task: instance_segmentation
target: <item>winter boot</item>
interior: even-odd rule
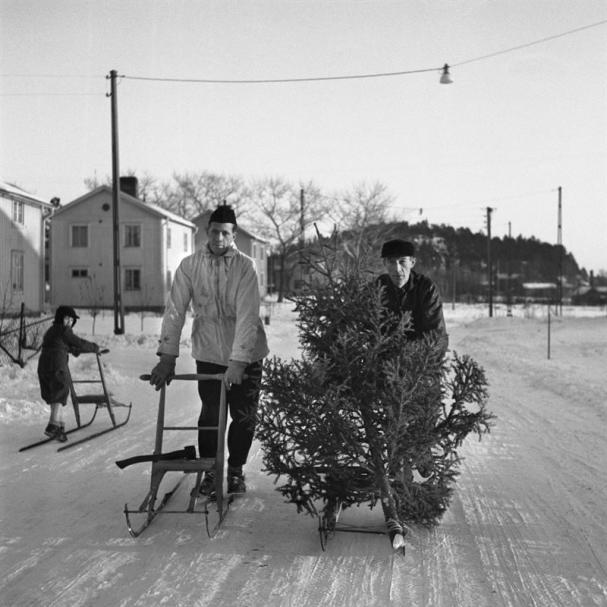
[[[202,482],[200,483],[199,494],[204,497],[211,499],[216,496],[215,481],[215,471],[207,471],[204,475]]]
[[[227,493],[233,493],[240,494],[246,492],[245,478],[241,467],[237,468],[228,467],[227,478]]]
[[[45,429],[44,434],[48,437],[56,440],[60,442],[65,442],[68,440],[63,426],[58,425],[49,423]]]

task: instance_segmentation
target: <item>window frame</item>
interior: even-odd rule
[[[89,248],[89,225],[87,224],[73,223],[75,224],[70,224],[70,248]],[[75,240],[79,240],[74,238],[75,232],[73,231],[77,228],[83,229],[86,236],[86,244],[75,244]]]
[[[13,198],[12,203],[12,220],[16,223],[21,224],[19,225],[24,225],[24,202]]]
[[[24,292],[25,276],[25,252],[20,249],[11,249],[11,266],[10,268],[11,290],[15,292]],[[19,261],[19,263],[15,262]]]
[[[124,248],[142,248],[142,228],[141,224],[128,223],[130,224],[124,224]],[[134,245],[132,241],[137,241]]]
[[[142,282],[141,267],[124,267],[124,292],[142,292]],[[132,277],[132,284],[128,277]],[[137,277],[136,279],[133,277]]]

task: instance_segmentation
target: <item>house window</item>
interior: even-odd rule
[[[256,249],[256,243],[254,242],[252,242],[252,258],[255,259],[256,257],[257,250]]]
[[[21,201],[13,200],[12,211],[12,215],[13,221],[18,222],[16,223],[24,224],[24,203]]]
[[[141,226],[136,224],[134,225],[125,225],[125,247],[141,247]]]
[[[170,249],[171,247],[171,229],[167,227],[167,240],[166,238],[167,245],[167,249]]]
[[[88,276],[88,269],[86,268],[74,268],[71,270],[71,274],[72,278],[87,278]]]
[[[188,236],[187,232],[182,236],[184,236],[183,240],[184,244],[184,251],[187,252],[188,252]]]
[[[88,247],[88,225],[71,225],[71,247]]]
[[[125,268],[125,291],[141,291],[141,270],[137,268]]]
[[[13,291],[23,291],[24,285],[24,252],[19,250],[11,250],[11,283]]]

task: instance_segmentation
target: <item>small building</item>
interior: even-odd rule
[[[268,245],[268,241],[253,234],[253,233],[238,225],[236,233],[235,242],[239,250],[253,259],[256,265],[258,276],[260,297],[265,297],[268,291],[268,256],[267,251]],[[208,241],[207,232],[208,223],[212,211],[205,211],[192,220],[197,229],[195,236],[195,250],[199,250],[206,246]]]
[[[23,302],[27,313],[42,313],[45,304],[44,242],[45,220],[52,213],[53,205],[9,183],[0,181],[0,311],[11,313],[18,312]]]
[[[555,283],[545,282],[524,282],[522,285],[525,301],[530,302],[548,302],[555,301],[558,296],[557,286]]]
[[[607,305],[607,286],[581,286],[574,291],[571,298],[574,305],[580,305],[595,306]]]
[[[101,186],[55,211],[51,224],[51,288],[53,305],[66,304],[77,307],[110,308],[114,306],[114,275],[112,189],[107,186]],[[144,202],[137,197],[137,184],[135,178],[122,178],[121,185],[119,215],[119,252],[121,271],[120,275],[122,303],[125,311],[136,309],[162,310],[176,269],[183,258],[193,252],[195,227],[193,223],[156,205]]]

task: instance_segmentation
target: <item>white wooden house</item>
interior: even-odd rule
[[[236,231],[235,243],[240,251],[254,259],[256,265],[258,276],[260,297],[265,297],[267,293],[268,281],[268,242],[245,229],[239,225]],[[208,240],[207,229],[210,216],[213,211],[206,211],[192,220],[197,229],[195,237],[195,250],[199,250],[207,245]]]
[[[52,211],[53,205],[11,184],[0,181],[0,311],[17,312],[23,303],[27,312],[38,313],[43,311],[45,301],[44,258],[44,220]]]
[[[114,304],[112,189],[107,186],[101,186],[56,210],[51,225],[51,288],[53,306],[64,304],[78,307],[98,307],[111,308]],[[119,246],[122,303],[125,311],[144,308],[162,310],[176,270],[181,260],[194,251],[195,224],[158,206],[137,199],[136,183],[130,194],[120,191],[119,222]]]

